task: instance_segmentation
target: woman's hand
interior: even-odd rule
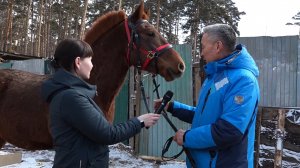
[[[140,121],[144,121],[145,127],[149,127],[155,125],[159,119],[160,118],[160,114],[148,113],[149,114],[144,114],[138,117],[138,118]]]

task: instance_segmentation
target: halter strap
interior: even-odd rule
[[[126,58],[128,64],[130,67],[130,55],[129,57],[130,53],[130,49],[129,47],[130,39],[130,33],[128,23],[128,19],[125,19],[125,28],[128,41],[128,46]]]
[[[143,64],[144,65],[139,65],[137,66],[141,66],[142,70],[145,70],[146,68],[150,63],[154,57],[159,57],[159,55],[160,55],[169,49],[172,48],[172,45],[168,43],[165,44],[153,50],[147,50],[143,48],[139,47],[139,51],[145,55],[146,55],[146,59]],[[128,48],[126,56],[126,59],[129,66],[130,66],[130,43],[132,43],[132,48],[136,49],[138,48],[134,42],[133,43],[132,39],[129,26],[128,19],[125,19],[125,28],[128,41]]]

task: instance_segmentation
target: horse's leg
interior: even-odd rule
[[[5,145],[6,141],[5,140],[0,138],[0,149]]]

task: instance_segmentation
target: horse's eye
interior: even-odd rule
[[[149,36],[152,37],[156,36],[155,35],[155,33],[154,32],[150,32],[146,34]]]

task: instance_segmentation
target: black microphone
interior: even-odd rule
[[[169,101],[170,101],[173,96],[173,92],[169,90],[168,90],[163,97],[160,107],[153,113],[157,114],[161,114],[161,112],[165,107]],[[146,127],[147,130],[149,127]]]
[[[161,112],[165,107],[169,101],[170,101],[173,96],[173,92],[169,90],[168,90],[163,97],[160,107],[153,113],[157,114],[161,114]]]

